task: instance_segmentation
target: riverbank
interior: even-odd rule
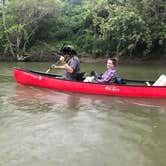
[[[131,58],[122,57],[118,58],[119,65],[120,64],[148,64],[146,65],[150,64],[148,65],[153,64],[164,64],[166,63],[166,59],[147,59],[145,60],[146,59]],[[93,63],[106,62],[108,58],[104,57],[100,58],[102,57],[98,58],[83,57],[79,59],[81,60],[80,61],[84,63]]]
[[[166,62],[166,58],[149,58],[143,59],[139,58],[123,57],[119,57],[118,60],[119,64],[165,64]],[[44,55],[40,54],[42,55],[31,55],[26,57],[23,61],[24,62],[53,62],[53,63],[57,61],[59,57],[57,56],[59,55]],[[97,63],[102,62],[102,63],[106,62],[108,58],[103,56],[104,57],[93,58],[95,57],[89,56],[81,56],[83,57],[79,57],[81,63]],[[6,56],[0,56],[0,61],[5,62],[17,62],[17,59],[10,56],[4,57]]]

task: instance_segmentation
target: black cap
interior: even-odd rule
[[[74,47],[71,45],[67,45],[62,48],[62,53],[65,54],[71,54],[75,53]]]

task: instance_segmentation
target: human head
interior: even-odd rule
[[[70,45],[67,45],[63,47],[62,50],[63,55],[71,55],[76,54],[76,50],[75,52],[74,46]]]
[[[117,58],[111,58],[107,60],[107,68],[112,68],[116,67],[118,62]]]

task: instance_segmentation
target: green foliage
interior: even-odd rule
[[[115,8],[114,14],[115,13],[114,17],[109,18],[107,22],[105,22],[102,24],[100,26],[102,32],[102,36],[103,40],[106,40],[116,44],[116,51],[118,55],[122,50],[126,49],[129,49],[129,45],[131,50],[131,45],[134,50],[138,42],[143,42],[147,44],[148,48],[150,47],[150,40],[149,29],[148,29],[146,24],[144,21],[140,16],[133,12],[130,12],[123,7],[121,8]]]
[[[60,46],[63,43],[73,44],[76,45],[79,51],[88,53],[95,57],[102,56],[106,54],[110,56],[116,55],[119,56],[130,56],[134,57],[136,56],[141,58],[145,56],[157,53],[158,54],[166,54],[166,14],[165,10],[166,2],[165,0],[89,0],[83,0],[76,4],[77,1],[67,0],[30,0],[12,0],[5,4],[4,11],[6,24],[6,28],[4,25],[4,19],[0,18],[2,25],[0,25],[0,52],[9,55],[12,48],[15,57],[21,57],[38,43],[48,42],[55,43],[56,46]]]
[[[166,1],[164,0],[145,0],[143,1],[142,2],[142,10],[144,11],[142,14],[142,16],[145,20],[150,30],[150,35],[152,39],[152,45],[151,50],[152,54],[165,54],[166,52]]]
[[[45,20],[50,17],[52,18],[54,14],[54,19],[56,19],[56,17],[55,12],[59,13],[60,7],[62,6],[58,1],[50,0],[30,0],[32,1],[27,0],[21,1],[23,0],[13,0],[6,4],[6,5],[3,11],[4,15],[3,19],[4,29],[4,34],[8,40],[6,41],[9,43],[5,43],[6,48],[5,49],[5,50],[12,51],[12,55],[21,60],[30,44],[30,43],[34,42],[38,39],[37,35],[38,36],[43,32],[40,27],[45,25],[46,23],[48,27],[48,20],[45,24]],[[8,49],[8,45],[11,45],[10,50]]]

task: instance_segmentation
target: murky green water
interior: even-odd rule
[[[166,126],[166,99],[123,98],[80,94],[74,93],[67,93],[38,88],[17,84],[14,80],[12,72],[14,66],[16,66],[43,71],[47,70],[49,63],[0,63],[0,165],[7,166],[58,166],[131,166],[166,166],[166,134],[165,130]],[[162,73],[166,73],[166,66],[152,65],[149,66],[145,65],[122,65],[118,67],[119,74],[128,78],[154,80]],[[82,64],[82,69],[89,72],[93,69],[100,71],[104,70],[104,64]]]

